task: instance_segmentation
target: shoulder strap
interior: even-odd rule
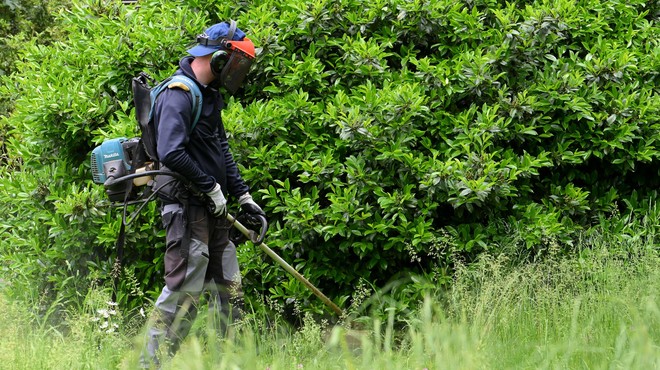
[[[168,88],[173,88],[177,87],[187,91],[191,92],[192,96],[192,110],[194,113],[194,118],[191,127],[191,131],[193,130],[197,123],[201,114],[201,110],[202,95],[200,89],[194,81],[188,77],[183,75],[176,75],[172,77],[167,85]]]
[[[165,88],[180,88],[191,93],[192,95],[192,111],[194,116],[191,126],[191,131],[194,129],[200,117],[202,108],[202,95],[200,89],[194,81],[188,77],[183,75],[175,75],[163,80],[150,91],[151,101],[150,120],[153,116],[153,107],[158,96]]]

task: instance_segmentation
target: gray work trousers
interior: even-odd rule
[[[158,352],[161,344],[166,343],[168,354],[174,354],[182,341],[187,335],[197,314],[197,307],[202,292],[209,292],[209,313],[218,332],[223,335],[229,324],[239,319],[241,314],[243,293],[241,287],[241,279],[235,247],[228,237],[231,224],[226,219],[213,217],[204,206],[189,205],[186,210],[181,204],[168,204],[162,208],[162,218],[166,233],[165,272],[165,285],[155,304],[154,312],[146,332],[146,342],[140,357],[140,363],[146,368],[159,365]]]

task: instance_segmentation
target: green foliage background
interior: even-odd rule
[[[379,288],[397,280],[391,291],[405,302],[413,301],[427,288],[450,283],[455,262],[470,261],[483,252],[507,252],[525,259],[536,259],[557,248],[564,254],[597,223],[619,227],[645,213],[657,201],[659,142],[660,4],[656,1],[451,1],[353,0],[204,2],[196,1],[140,1],[138,7],[117,1],[78,1],[55,17],[58,38],[45,46],[34,37],[18,51],[14,73],[2,78],[1,96],[16,103],[0,122],[5,151],[0,182],[1,210],[0,265],[13,294],[30,300],[57,295],[62,302],[77,302],[93,281],[110,284],[114,243],[119,227],[119,211],[108,207],[101,187],[92,185],[88,159],[90,150],[107,138],[137,136],[130,94],[130,78],[144,70],[161,79],[171,73],[196,34],[212,23],[233,17],[260,49],[258,59],[245,87],[232,99],[223,115],[235,155],[258,203],[262,204],[272,223],[267,243],[340,305],[347,307],[355,287],[365,282]],[[124,306],[138,307],[160,290],[163,240],[155,203],[129,227],[129,249],[119,299]],[[261,297],[307,311],[321,311],[321,305],[305,288],[250,245],[239,250],[247,293],[258,304]]]

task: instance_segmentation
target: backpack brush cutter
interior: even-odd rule
[[[141,139],[137,138],[131,139],[120,138],[107,140],[93,150],[91,157],[91,163],[93,174],[93,181],[97,184],[102,184],[110,201],[116,205],[123,206],[122,224],[117,241],[117,263],[120,268],[125,240],[125,228],[148,202],[153,199],[160,189],[174,181],[180,180],[187,184],[187,179],[177,173],[169,171],[154,169],[158,167],[156,163],[146,161]],[[258,233],[245,227],[242,223],[228,213],[227,218],[237,230],[274,260],[282,267],[308,288],[334,312],[342,317],[343,311],[316,287],[263,242],[268,225],[265,217],[259,217],[260,225]],[[157,184],[153,177],[160,174],[171,176],[170,180],[163,184]],[[140,204],[131,217],[127,220],[127,208],[128,204]],[[113,300],[117,300],[114,293]],[[115,280],[119,279],[116,273]],[[115,282],[115,287],[119,285]]]

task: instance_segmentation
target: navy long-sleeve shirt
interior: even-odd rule
[[[180,62],[180,67],[175,74],[182,74],[194,80],[200,88],[203,98],[201,115],[195,128],[190,132],[193,117],[192,106],[192,94],[180,88],[165,89],[159,96],[155,105],[154,112],[157,140],[157,150],[160,161],[169,169],[182,175],[192,182],[202,192],[208,192],[212,190],[216,182],[220,184],[224,193],[237,197],[248,192],[249,188],[241,177],[230,150],[221,116],[221,111],[224,105],[221,94],[215,89],[202,85],[197,81],[190,65],[194,57],[185,57]]]

